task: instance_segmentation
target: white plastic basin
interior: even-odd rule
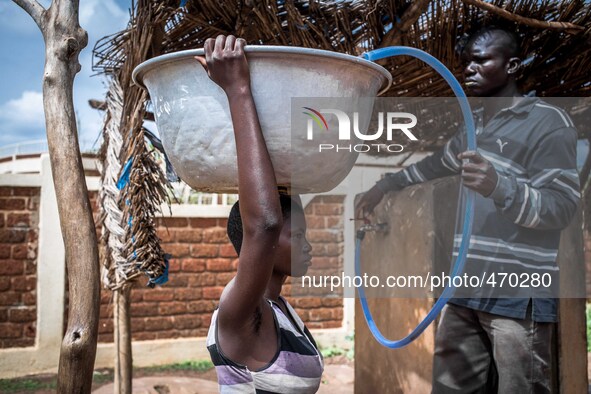
[[[319,133],[316,141],[305,141],[304,135],[294,135],[292,128],[291,98],[322,97],[349,98],[349,110],[356,111],[357,97],[364,102],[365,110],[371,111],[373,100],[381,88],[389,86],[391,79],[389,72],[379,65],[357,57],[328,51],[294,47],[268,46],[246,46],[245,50],[251,73],[251,86],[263,132],[274,167],[278,184],[298,193],[314,193],[330,191],[344,179],[354,164],[357,154],[346,151],[334,152],[318,152],[317,146],[320,142],[339,144],[338,133]],[[158,130],[168,157],[180,178],[196,190],[212,192],[237,192],[236,148],[227,98],[221,88],[211,81],[202,67],[193,57],[204,53],[202,48],[159,56],[140,64],[133,72],[134,81],[149,90]],[[336,117],[326,116],[330,130],[339,130]],[[368,122],[364,121],[360,128],[367,129]]]

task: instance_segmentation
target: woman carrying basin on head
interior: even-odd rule
[[[305,274],[310,263],[311,246],[305,238],[306,226],[304,214],[299,198],[279,195],[273,167],[262,133],[251,90],[249,70],[244,51],[245,41],[231,36],[220,36],[205,42],[205,58],[196,58],[207,70],[209,77],[223,89],[227,96],[234,128],[238,167],[239,201],[232,208],[228,222],[228,235],[239,256],[238,272],[223,291],[218,308],[213,314],[207,340],[207,346],[216,369],[221,393],[313,393],[318,390],[323,369],[322,358],[311,335],[293,309],[281,295],[282,286],[288,276],[300,276]]]

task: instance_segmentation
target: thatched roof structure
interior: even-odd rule
[[[482,0],[332,0],[318,1],[284,0],[139,0],[132,5],[131,19],[127,29],[98,42],[94,50],[94,70],[117,78],[124,92],[122,131],[126,144],[121,150],[120,162],[125,163],[135,149],[135,157],[147,157],[139,152],[144,148],[141,122],[145,113],[144,101],[148,97],[130,82],[132,69],[143,61],[160,54],[201,47],[206,39],[221,34],[232,34],[245,38],[248,44],[291,45],[336,51],[357,55],[372,49],[394,45],[406,45],[424,50],[442,61],[458,76],[460,71],[457,47],[463,36],[485,25],[506,26],[520,35],[526,60],[521,80],[524,90],[535,90],[539,96],[587,97],[591,92],[591,4],[587,1],[513,0],[486,2]],[[393,74],[393,85],[386,95],[397,96],[452,96],[451,91],[443,80],[424,64],[414,59],[402,57],[382,63]],[[433,148],[445,140],[445,135],[422,135],[423,144],[412,149]],[[581,111],[579,117],[589,117],[588,111]]]
[[[496,1],[489,3],[479,0],[445,0],[429,1],[373,0],[365,1],[343,0],[324,1],[238,0],[221,1],[201,0],[188,0],[148,1],[138,1],[136,8],[151,7],[159,10],[157,21],[140,19],[137,10],[128,29],[100,41],[95,48],[95,70],[110,72],[120,69],[127,59],[131,36],[130,31],[138,26],[152,25],[155,32],[147,58],[160,54],[201,47],[206,39],[221,34],[234,34],[245,38],[249,44],[290,45],[330,50],[357,55],[371,49],[393,45],[406,45],[422,49],[436,57],[455,72],[459,72],[459,62],[455,52],[458,41],[462,36],[484,25],[493,24],[510,28],[522,37],[523,52],[529,60],[524,70],[524,84],[527,89],[536,89],[540,96],[588,96],[591,90],[588,68],[591,64],[591,3],[582,1]],[[443,96],[451,94],[443,81],[424,65],[411,59],[391,61],[387,66],[395,78],[391,94],[411,96]]]

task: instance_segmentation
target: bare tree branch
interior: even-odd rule
[[[13,0],[14,2],[29,14],[38,26],[43,33],[44,31],[44,22],[43,17],[46,11],[46,10],[40,3],[35,0]]]
[[[494,5],[481,0],[463,0],[463,2],[477,7],[495,14],[509,20],[527,25],[536,28],[541,28],[562,31],[571,34],[577,34],[584,31],[584,27],[568,22],[550,21],[544,21],[532,18],[524,17],[510,12]]]

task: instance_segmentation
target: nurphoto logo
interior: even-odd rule
[[[315,133],[314,129],[321,133],[332,132],[326,119],[325,115],[333,115],[336,119],[338,123],[338,137],[339,141],[361,140],[363,143],[353,144],[334,144],[322,143],[318,145],[319,152],[331,150],[335,151],[364,152],[368,152],[373,149],[378,152],[385,151],[392,153],[398,153],[403,151],[403,146],[395,143],[390,144],[378,143],[369,144],[365,141],[375,141],[381,138],[385,130],[387,142],[391,142],[395,136],[404,135],[411,141],[417,141],[416,137],[410,130],[417,124],[417,120],[416,116],[410,113],[402,112],[378,112],[378,129],[374,132],[361,133],[360,127],[359,112],[353,112],[353,119],[352,123],[348,114],[341,110],[335,109],[325,109],[317,110],[310,107],[302,107],[306,111],[302,112],[310,118],[307,121],[307,140],[313,140]]]

